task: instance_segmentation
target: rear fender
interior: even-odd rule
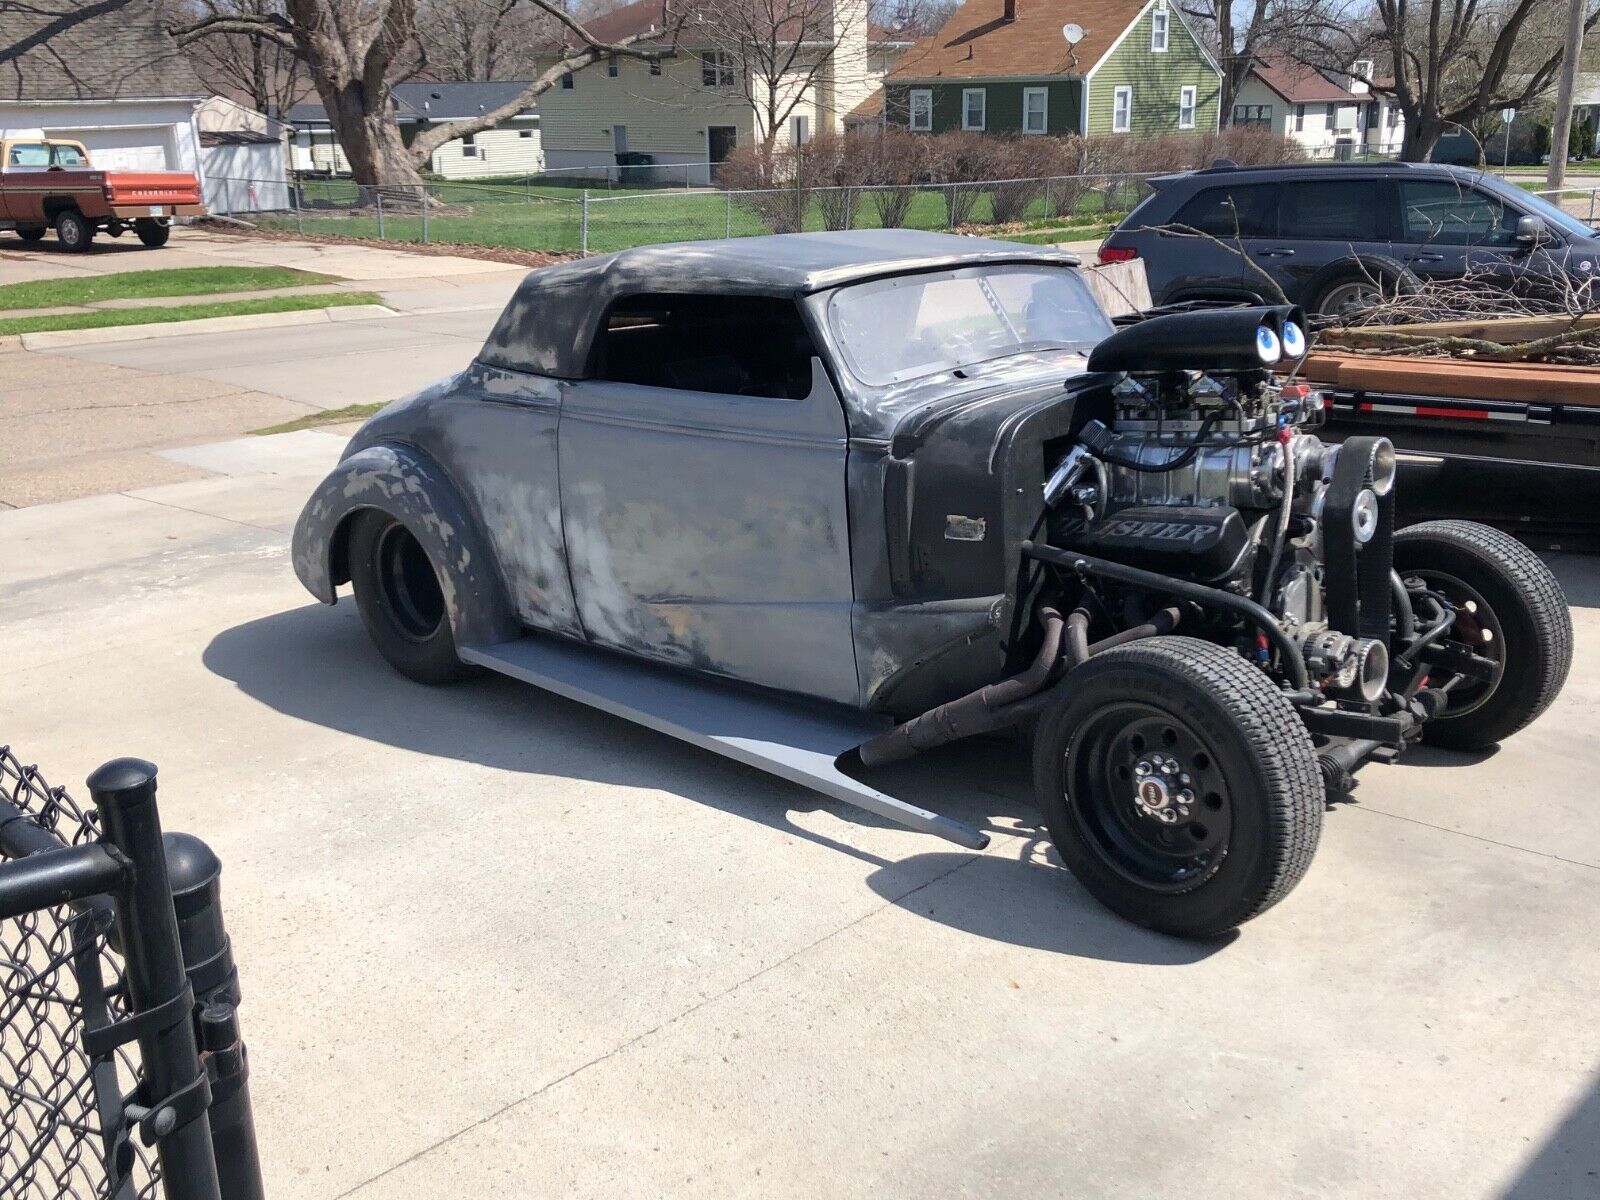
[[[316,598],[329,605],[337,601],[336,587],[350,578],[347,550],[349,520],[364,509],[378,509],[401,521],[420,542],[437,571],[457,646],[493,644],[518,636],[521,628],[507,600],[497,563],[479,524],[444,471],[427,455],[411,446],[387,443],[367,447],[343,460],[315,490],[296,523],[292,543],[292,558],[297,577]]]

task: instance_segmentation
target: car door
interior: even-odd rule
[[[1516,241],[1516,224],[1522,214],[1499,199],[1463,181],[1452,179],[1400,180],[1400,232],[1396,243],[1397,254],[1420,278],[1444,280],[1460,279],[1470,273],[1492,285],[1514,286],[1527,261],[1527,248]]]
[[[1279,187],[1275,229],[1266,237],[1246,239],[1245,246],[1251,260],[1271,277],[1291,303],[1315,305],[1334,265],[1364,256],[1389,255],[1391,248],[1388,198],[1390,185],[1382,178],[1361,176],[1350,178],[1343,177],[1289,180]]]
[[[42,205],[43,185],[48,181],[49,151],[47,144],[34,141],[5,143],[4,185],[0,190],[0,201],[5,219],[18,222],[37,223],[43,220]]]
[[[792,299],[658,294],[623,297],[602,318],[586,379],[567,388],[558,433],[564,534],[574,595],[585,635],[598,644],[686,667],[835,701],[853,702],[858,694],[850,619],[852,596],[845,490],[846,427],[842,408]]]

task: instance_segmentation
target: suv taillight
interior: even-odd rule
[[[1098,261],[1103,264],[1135,260],[1139,256],[1136,249],[1132,247],[1122,247],[1102,246],[1098,251]]]

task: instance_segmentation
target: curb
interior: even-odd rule
[[[243,314],[182,321],[17,334],[22,349],[29,351],[53,350],[78,346],[225,332],[382,318],[405,315],[383,305],[365,304],[270,313]]]

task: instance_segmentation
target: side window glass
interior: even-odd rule
[[[1236,237],[1272,237],[1273,189],[1263,185],[1245,185],[1204,191],[1190,199],[1180,210],[1172,222],[1224,240]]]
[[[671,390],[798,400],[810,394],[815,347],[796,306],[791,300],[743,296],[670,294],[647,294],[623,298],[612,306],[596,339],[589,378]]]
[[[44,144],[15,144],[10,147],[7,162],[8,166],[23,167],[47,167],[49,163],[49,150]]]
[[[1414,181],[1401,183],[1403,233],[1405,242],[1453,245],[1511,245],[1514,241],[1518,214],[1493,197],[1466,186],[1443,181]]]
[[[1375,180],[1334,180],[1292,183],[1284,187],[1282,219],[1278,237],[1355,242],[1379,241],[1379,206],[1382,188]]]
[[[68,145],[52,145],[50,149],[51,165],[66,168],[79,168],[88,166],[87,158],[77,147]]]

